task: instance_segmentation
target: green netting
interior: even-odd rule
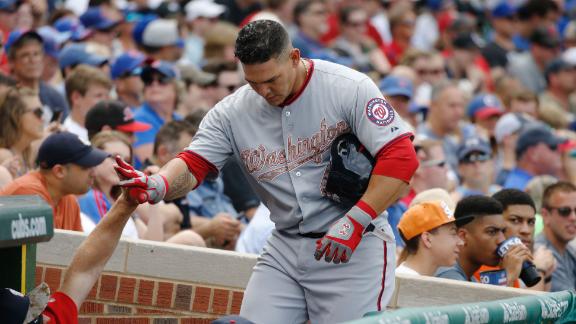
[[[390,323],[413,324],[440,323],[444,324],[455,323],[561,323],[576,323],[576,305],[575,301],[576,293],[572,290],[552,293],[486,302],[454,305],[439,307],[409,308],[376,314],[348,323],[361,324],[367,324],[371,323],[386,324]]]

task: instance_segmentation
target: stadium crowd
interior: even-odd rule
[[[388,219],[396,235],[399,272],[549,291],[576,289],[576,25],[576,0],[180,0],[135,1],[91,0],[0,0],[0,195],[39,194],[53,207],[55,228],[91,232],[122,193],[112,157],[118,155],[142,171],[154,173],[190,143],[208,109],[246,83],[233,52],[238,29],[253,20],[270,19],[282,22],[305,58],[326,60],[346,65],[369,75],[395,110],[413,129],[414,144],[420,165],[403,197],[388,209]],[[124,227],[122,236],[259,254],[273,228],[269,214],[243,176],[241,161],[230,160],[217,178],[207,180],[180,200],[138,206]],[[542,280],[530,288],[520,277],[526,261],[533,263]],[[500,257],[496,252],[501,243],[512,236],[522,240]]]

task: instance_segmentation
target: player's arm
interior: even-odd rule
[[[125,191],[113,205],[106,215],[77,250],[71,263],[66,272],[65,278],[60,291],[69,296],[79,308],[94,285],[99,277],[105,265],[114,251],[120,238],[123,228],[138,204],[127,196]]]
[[[167,163],[158,173],[165,178],[169,185],[169,188],[166,193],[165,199],[169,201],[183,196],[197,186],[198,182],[192,173],[189,171],[188,166],[185,161],[180,158],[175,158]]]

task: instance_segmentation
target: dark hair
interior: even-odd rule
[[[418,252],[419,244],[422,234],[419,234],[408,240],[405,238],[401,231],[397,231],[405,244],[405,246],[402,250],[399,256],[397,261],[397,265],[405,261],[410,255],[414,255]],[[438,233],[438,227],[427,231],[426,232],[434,234]]]
[[[180,139],[182,133],[187,133],[192,136],[196,135],[197,128],[188,122],[184,120],[175,120],[167,123],[162,126],[158,132],[155,138],[153,150],[153,153],[156,154],[160,145],[167,145],[171,146],[171,150],[175,151],[176,149],[180,150],[183,148],[178,148],[174,147]]]
[[[536,211],[536,207],[534,202],[530,195],[523,191],[512,188],[507,189],[503,189],[492,195],[492,198],[496,199],[501,203],[504,210],[506,210],[509,206],[514,205],[528,205],[532,207],[534,211]]]
[[[188,122],[193,125],[193,126],[198,128],[201,122],[206,115],[208,113],[204,110],[202,109],[198,109],[194,111],[185,116],[184,120]]]
[[[518,19],[522,21],[526,21],[530,19],[535,16],[544,17],[548,14],[549,10],[553,9],[551,3],[554,1],[548,0],[530,0],[523,5],[519,7],[517,13]]]
[[[479,195],[473,195],[464,198],[458,202],[454,213],[456,226],[459,228],[473,221],[477,217],[500,214],[503,214],[503,206],[499,201],[491,197]]]
[[[357,6],[346,6],[341,9],[339,13],[339,20],[341,25],[348,23],[349,18],[352,13],[356,11],[362,11],[362,8],[361,8]]]
[[[550,199],[553,194],[557,192],[563,192],[568,193],[575,192],[576,190],[576,186],[569,182],[564,181],[560,181],[547,187],[544,191],[543,196],[542,203],[542,207],[545,208],[550,207],[549,202]]]
[[[290,38],[285,28],[280,23],[270,20],[257,20],[246,25],[240,31],[235,46],[235,56],[244,64],[257,64],[266,62],[274,58],[278,58],[290,45]]]
[[[8,52],[8,57],[10,60],[14,60],[17,51],[26,45],[33,42],[39,44],[43,52],[43,45],[42,40],[38,38],[40,36],[33,34],[35,33],[26,33],[23,35],[10,46]]]
[[[310,7],[311,6],[316,3],[325,3],[321,0],[301,0],[295,4],[293,11],[293,15],[294,23],[298,26],[300,26],[300,19],[299,21],[300,16],[307,12]]]

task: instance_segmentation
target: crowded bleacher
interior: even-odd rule
[[[576,0],[275,0],[0,0],[0,195],[39,195],[53,207],[55,228],[90,233],[105,216],[122,191],[114,168],[116,155],[146,174],[154,174],[191,143],[207,111],[247,83],[233,49],[241,27],[255,20],[274,20],[284,25],[303,58],[329,61],[348,66],[369,76],[412,131],[419,166],[406,192],[386,212],[395,237],[398,272],[544,291],[576,290]],[[122,231],[124,237],[259,254],[274,228],[270,214],[242,172],[247,162],[231,158],[216,178],[209,178],[180,199],[139,205]],[[522,241],[499,254],[504,241],[517,237]],[[532,276],[541,277],[534,283],[525,264],[533,265]]]

